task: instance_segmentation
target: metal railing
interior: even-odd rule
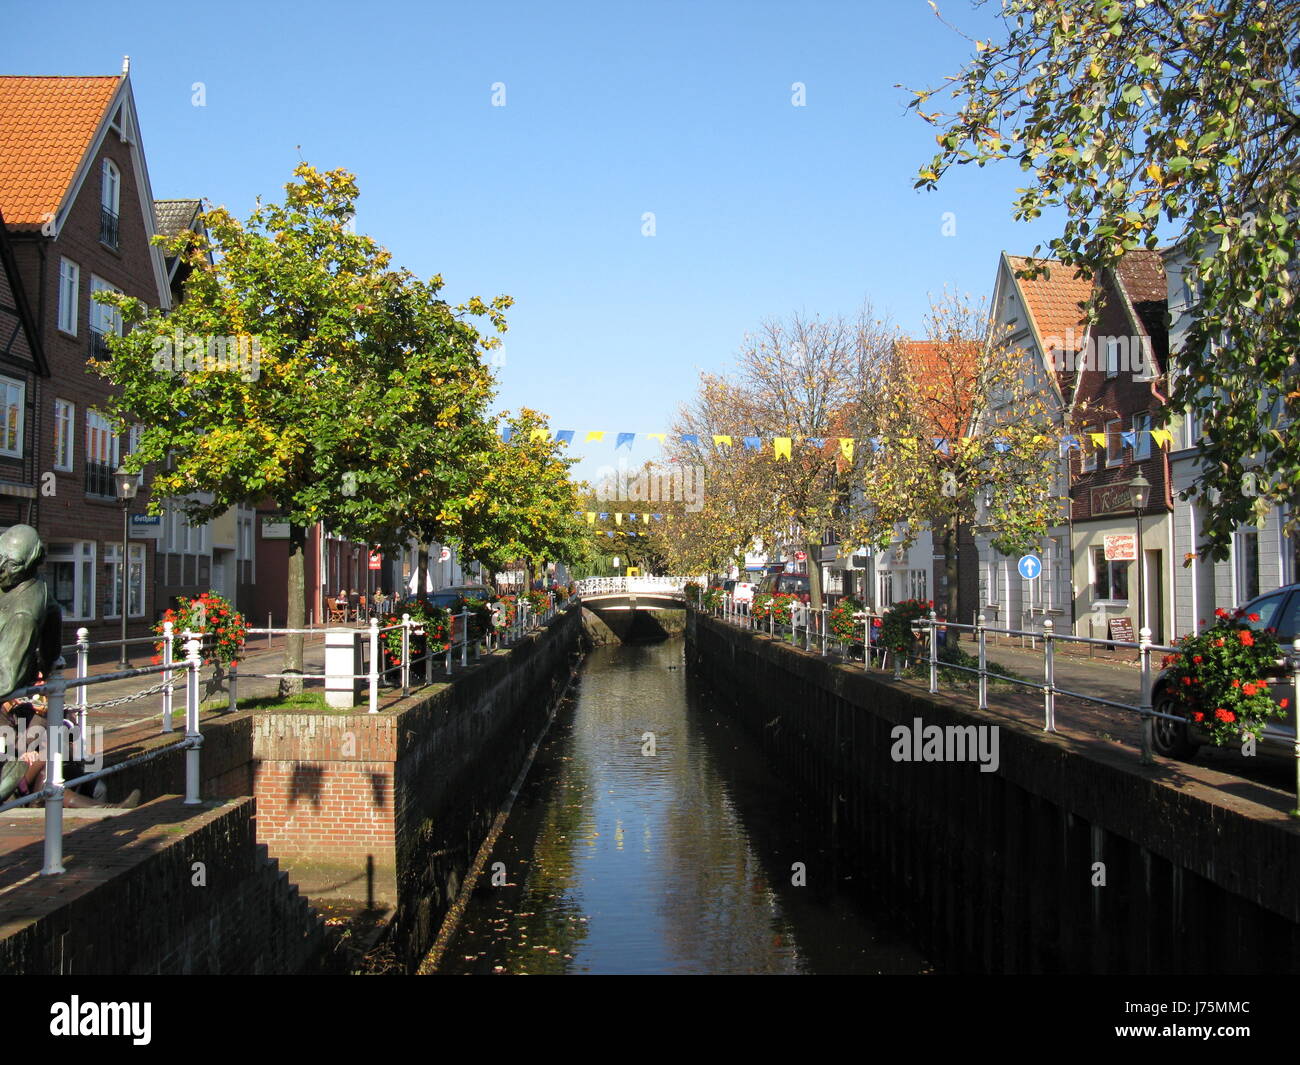
[[[988,710],[988,683],[990,679],[1042,691],[1044,732],[1056,733],[1056,697],[1060,695],[1137,714],[1140,721],[1140,764],[1154,764],[1153,732],[1156,719],[1187,725],[1186,716],[1156,710],[1152,701],[1154,680],[1151,654],[1178,654],[1181,648],[1153,643],[1150,628],[1142,627],[1137,642],[1106,640],[1055,632],[1052,620],[1046,618],[1038,631],[1006,629],[988,626],[982,613],[973,625],[938,619],[935,610],[911,623],[913,636],[923,641],[919,654],[909,655],[880,645],[876,634],[885,616],[868,609],[853,613],[854,620],[862,625],[863,669],[883,668],[892,655],[895,679],[901,679],[905,662],[925,661],[928,666],[928,691],[938,694],[940,670],[956,670],[976,677],[979,710]],[[1138,703],[1127,703],[1060,687],[1056,680],[1056,644],[1062,642],[1138,651],[1140,675]],[[735,625],[799,644],[799,630],[803,630],[803,649],[829,656],[832,643],[838,656],[847,657],[847,644],[857,644],[836,634],[829,625],[830,606],[815,610],[806,604],[792,603],[788,621],[777,621],[772,610],[755,616],[750,602],[736,600],[725,592],[721,601],[704,612]],[[991,672],[988,668],[987,641],[988,636],[1032,637],[1043,642],[1043,679],[1033,680]],[[940,636],[950,630],[971,632],[977,649],[975,666],[940,659],[939,653]],[[1291,815],[1300,817],[1300,726],[1293,731],[1266,724],[1261,735],[1291,745],[1294,757],[1296,806]],[[1293,723],[1300,723],[1300,637],[1292,647]]]
[[[600,577],[584,578],[575,582],[578,595],[647,592],[680,591],[695,578],[687,577],[665,576],[646,576],[644,577]]]
[[[186,753],[184,805],[199,805],[201,731],[199,725],[199,679],[201,641],[191,632],[184,634],[186,653],[184,664],[186,721],[184,738],[177,744],[156,748],[108,767],[83,774],[72,780],[63,780],[66,751],[78,744],[84,749],[89,733],[83,724],[74,722],[70,728],[64,717],[68,688],[84,689],[94,685],[128,678],[174,671],[174,663],[151,666],[87,677],[65,678],[59,670],[42,684],[25,687],[8,694],[7,699],[41,695],[47,698],[44,779],[42,787],[24,796],[0,804],[0,812],[16,809],[40,801],[44,801],[44,855],[41,875],[63,874],[63,818],[64,796],[67,790],[96,782],[114,774],[180,750]]]
[[[99,240],[110,248],[117,249],[119,245],[119,221],[118,214],[107,207],[101,205],[100,228]]]

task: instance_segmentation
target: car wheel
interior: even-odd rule
[[[1166,717],[1155,717],[1152,721],[1152,737],[1154,750],[1162,756],[1184,760],[1190,759],[1201,746],[1189,738],[1188,727],[1185,720],[1172,720]],[[1153,700],[1153,707],[1157,713],[1180,716],[1185,713],[1165,687],[1158,691]]]

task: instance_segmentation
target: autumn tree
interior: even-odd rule
[[[1167,224],[1188,264],[1194,305],[1164,421],[1179,410],[1195,411],[1205,428],[1200,478],[1186,494],[1204,509],[1203,533],[1214,558],[1225,558],[1237,524],[1261,520],[1271,507],[1293,502],[1300,475],[1300,435],[1281,429],[1300,418],[1296,354],[1300,347],[1300,315],[1296,315],[1298,200],[1300,196],[1300,0],[1004,0],[997,39],[974,41],[975,56],[950,82],[955,111],[927,111],[938,90],[918,90],[912,104],[938,131],[939,152],[919,172],[918,186],[934,188],[951,166],[1014,159],[1028,175],[1012,206],[1017,219],[1032,220],[1051,208],[1064,209],[1064,228],[1048,245],[1052,256],[1091,278],[1136,248],[1155,248]],[[1247,468],[1262,470],[1254,494],[1241,490]],[[1300,508],[1290,506],[1287,531],[1300,532]]]
[[[391,266],[389,253],[351,227],[358,190],[352,175],[342,170],[320,172],[304,162],[296,168],[282,204],[262,204],[242,223],[221,207],[204,213],[200,231],[180,234],[173,248],[192,264],[184,302],[166,316],[131,298],[114,294],[99,297],[119,307],[131,330],[111,343],[111,357],[97,368],[117,386],[110,413],[120,425],[134,422],[143,428],[139,444],[125,462],[130,470],[158,464],[150,510],[158,513],[165,497],[210,493],[211,504],[189,503],[193,520],[208,520],[241,501],[273,500],[289,525],[288,628],[301,629],[305,622],[304,548],[307,529],[315,523],[368,540],[392,539],[417,494],[450,506],[448,496],[464,488],[454,469],[478,445],[475,421],[488,393],[488,382],[477,359],[478,335],[465,316],[487,315],[500,329],[508,297],[451,308],[439,298],[440,276],[426,282]],[[302,636],[289,637],[284,672],[302,672]],[[296,691],[302,682],[286,679],[281,690]],[[231,361],[232,349],[255,357]]]

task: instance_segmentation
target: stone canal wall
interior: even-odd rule
[[[1142,768],[1134,752],[1100,744],[1089,748],[1005,718],[984,715],[962,694],[930,695],[746,632],[691,611],[687,631],[687,659],[718,696],[718,703],[759,739],[778,772],[795,783],[833,827],[840,861],[913,930],[916,940],[946,969],[971,972],[1295,972],[1300,965],[1300,828],[1281,813],[1217,789],[1201,788],[1169,764]],[[926,726],[999,725],[997,771],[982,772],[978,761],[894,761],[892,728],[921,719]],[[833,875],[810,864],[807,875]]]

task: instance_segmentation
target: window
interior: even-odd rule
[[[104,305],[94,300],[94,295],[98,292],[115,292],[120,291],[114,286],[93,275],[91,279],[90,334],[91,339],[90,352],[91,356],[97,358],[107,358],[109,353],[104,337],[111,335],[122,335],[122,320],[116,308]]]
[[[1093,601],[1128,602],[1128,578],[1129,562],[1104,560],[1104,547],[1094,547],[1092,551],[1093,587]]]
[[[1237,533],[1236,546],[1238,593],[1240,601],[1246,601],[1254,598],[1260,594],[1260,573],[1259,538],[1255,530]]]
[[[25,383],[5,377],[0,377],[0,455],[21,458],[23,453],[23,437],[25,406]]]
[[[928,601],[928,572],[924,569],[909,570],[909,597],[923,602]]]
[[[1134,460],[1144,460],[1149,458],[1151,454],[1151,439],[1150,432],[1152,425],[1152,417],[1149,411],[1133,415],[1132,423],[1135,434],[1135,443],[1133,453]]]
[[[85,490],[88,494],[105,498],[117,498],[112,476],[117,467],[119,459],[118,438],[113,434],[111,424],[103,415],[90,409],[87,413],[86,444],[86,483]]]
[[[1246,604],[1246,615],[1253,613],[1259,616],[1259,621],[1250,621],[1248,616],[1240,619],[1240,623],[1257,632],[1276,625],[1276,616],[1279,608],[1285,596],[1285,592],[1277,592]],[[1294,602],[1300,605],[1300,597],[1295,597]],[[1294,614],[1294,609],[1288,612]]]
[[[100,241],[115,250],[118,246],[118,223],[120,188],[120,176],[117,168],[111,160],[105,159],[102,166],[101,195],[101,216]]]
[[[1275,620],[1271,623],[1276,628],[1278,641],[1283,644],[1284,649],[1293,642],[1297,635],[1300,635],[1300,594],[1293,593],[1287,603],[1285,609],[1276,615]],[[1265,616],[1261,611],[1261,619]],[[1260,612],[1257,605],[1256,612]]]
[[[1105,423],[1106,449],[1106,467],[1116,466],[1122,464],[1123,450],[1123,444],[1120,427],[1122,422],[1117,419]]]
[[[55,399],[54,406],[55,438],[54,443],[54,468],[69,473],[73,468],[73,456],[75,421],[75,405],[67,401]]]
[[[879,580],[880,594],[878,607],[882,609],[894,603],[893,582],[893,574],[889,571],[882,571],[879,575]]]
[[[62,608],[66,620],[94,620],[94,572],[95,544],[91,542],[79,542],[72,544],[53,544],[49,546],[45,565],[54,596]]]
[[[1127,338],[1110,337],[1106,339],[1106,378],[1113,378],[1119,374],[1121,355],[1121,340],[1125,349],[1124,356],[1127,362]]]
[[[79,265],[66,258],[61,258],[58,309],[58,329],[76,337],[78,321]]]
[[[128,592],[129,602],[129,616],[138,617],[144,615],[144,567],[145,563],[144,544],[130,544],[129,549]],[[109,603],[105,617],[120,617],[121,573],[120,568],[121,544],[110,544],[105,547],[106,578],[109,582]]]

